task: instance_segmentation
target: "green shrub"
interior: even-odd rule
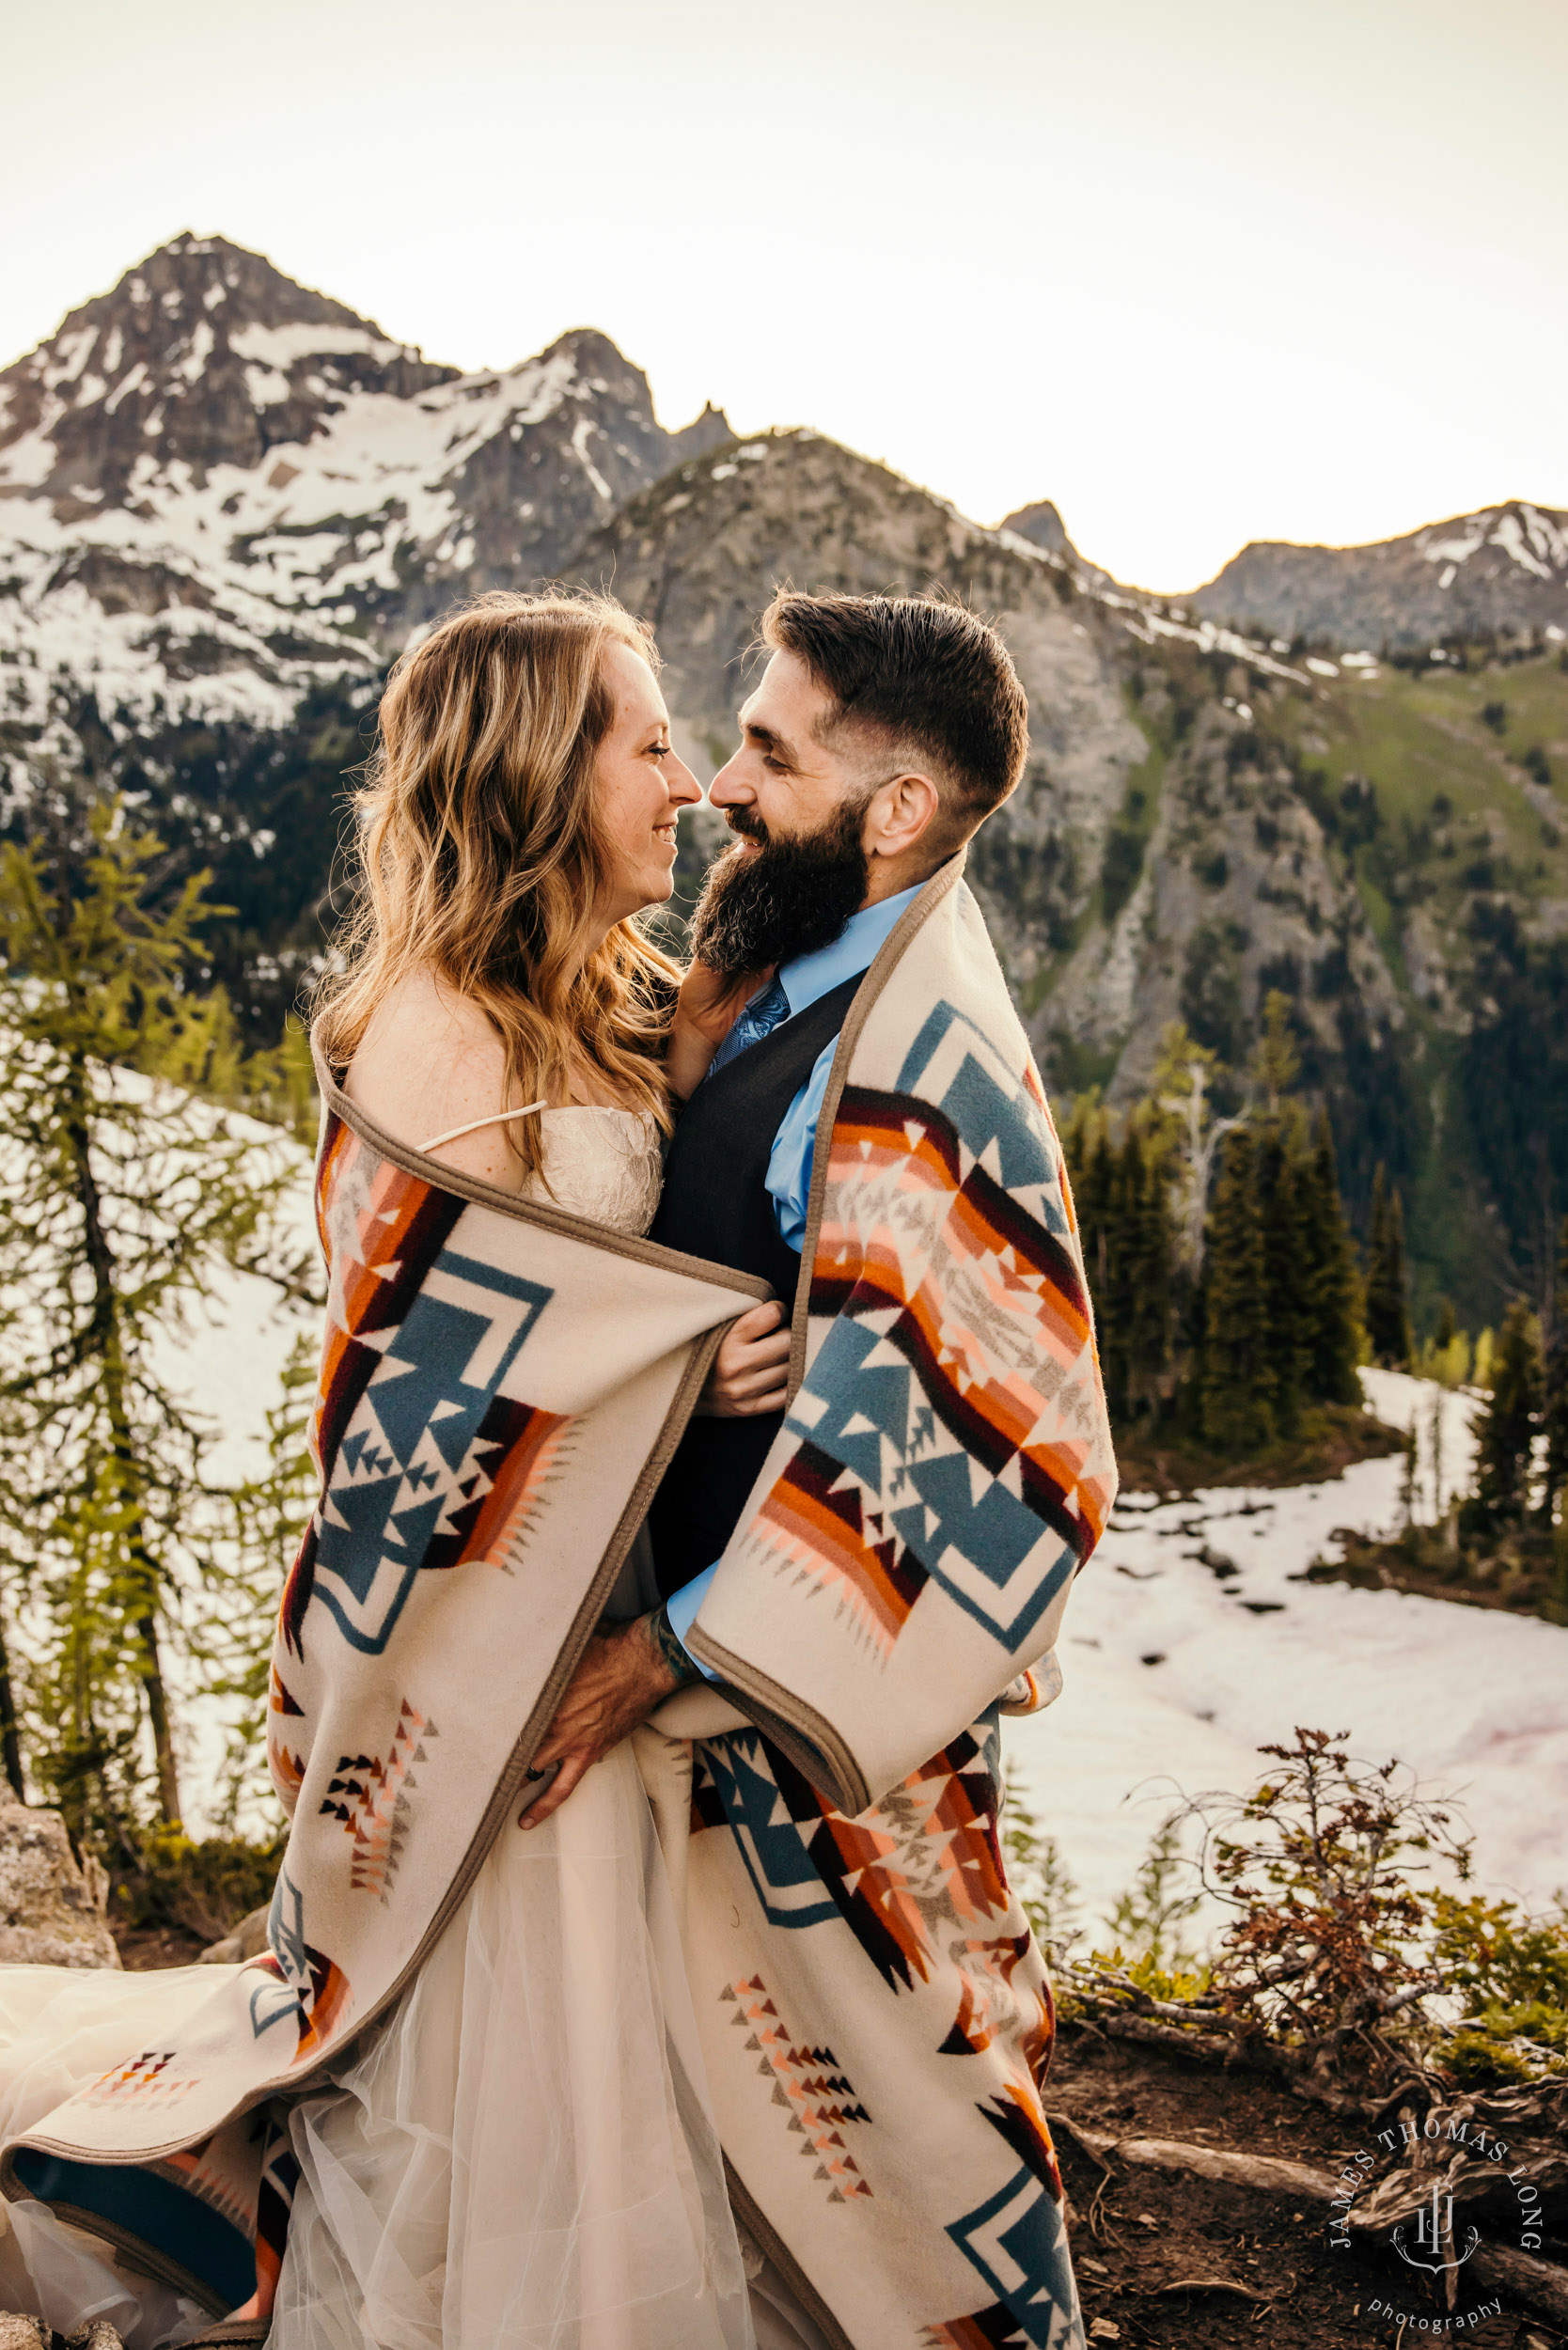
[[[1445,2032],[1436,2053],[1441,2063],[1467,2084],[1499,2076],[1525,2079],[1568,2071],[1568,1910],[1560,1900],[1550,1912],[1535,1917],[1521,1912],[1513,1901],[1490,1902],[1480,1896],[1465,1900],[1438,1891],[1431,1896],[1434,1958],[1449,1990],[1464,2000],[1464,2020]]]
[[[112,1904],[118,1919],[137,1927],[174,1927],[212,1943],[228,1934],[247,1914],[269,1904],[286,1841],[281,1837],[269,1843],[254,1843],[240,1838],[213,1838],[196,1842],[177,1829],[154,1828],[140,1835],[134,1860],[113,1872]]]

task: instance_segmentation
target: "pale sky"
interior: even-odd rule
[[[777,0],[769,8],[673,0],[60,0],[51,8],[8,0],[1,167],[7,258],[0,292],[0,361],[20,353],[158,243],[186,227],[245,243],[437,358],[473,368],[518,362],[572,325],[599,326],[649,373],[663,421],[682,424],[712,396],[742,430],[807,423],[895,466],[986,523],[1036,497],[1054,497],[1082,552],[1128,581],[1171,592],[1200,584],[1251,537],[1354,543],[1515,495],[1567,509],[1568,6],[1555,0]]]

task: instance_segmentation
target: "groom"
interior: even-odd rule
[[[999,2350],[1082,2342],[1057,2166],[1039,2095],[1053,2032],[1049,1985],[1001,1861],[998,1704],[1027,1711],[1056,1685],[1050,1653],[1071,1579],[1104,1528],[1116,1480],[1071,1198],[1038,1074],[962,869],[966,841],[1015,786],[1027,750],[1026,697],[999,636],[949,602],[779,594],[762,619],[770,664],[741,715],[743,744],[709,791],[739,838],[711,872],[693,925],[696,957],[723,978],[773,971],[744,1008],[676,1130],[653,1241],[766,1277],[794,1324],[754,1339],[756,1410],[689,1423],[650,1514],[663,1608],[589,1649],[537,1762],[563,1762],[541,1816],[602,1752],[684,1686],[658,1725],[695,1733],[685,1877],[688,1966],[737,2216],[764,2263],[753,2294],[760,2341],[847,2350]]]

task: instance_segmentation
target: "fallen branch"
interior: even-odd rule
[[[1311,2166],[1274,2156],[1244,2154],[1181,2141],[1149,2138],[1119,2138],[1089,2129],[1063,2113],[1047,2111],[1052,2129],[1062,2128],[1100,2165],[1109,2156],[1127,2163],[1243,2187],[1278,2199],[1332,2203],[1341,2192],[1340,2180]],[[1479,2282],[1557,2322],[1568,2325],[1568,2269],[1506,2246],[1479,2247],[1467,2266]],[[1353,2208],[1350,2227],[1371,2242],[1386,2234],[1386,2222],[1380,2212],[1370,2217]],[[1105,2187],[1103,2179],[1095,2203]]]
[[[1466,2266],[1482,2285],[1563,2325],[1568,2325],[1568,2270],[1506,2246],[1479,2247]]]
[[[1340,2192],[1339,2182],[1327,2173],[1304,2164],[1278,2157],[1248,2154],[1155,2138],[1116,2138],[1090,2131],[1052,2111],[1046,2116],[1053,2128],[1062,2123],[1097,2161],[1109,2154],[1127,2162],[1205,2178],[1271,2195],[1328,2202]]]
[[[1170,2295],[1185,2292],[1222,2292],[1234,2294],[1264,2306],[1270,2306],[1277,2296],[1265,2294],[1240,2281],[1219,2277],[1196,2277],[1176,2280],[1155,2288],[1157,2295]],[[1294,2280],[1293,2275],[1286,2291],[1294,2287]]]

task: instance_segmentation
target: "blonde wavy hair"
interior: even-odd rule
[[[625,1106],[649,1110],[667,1132],[671,1117],[659,1053],[680,969],[629,919],[596,942],[593,911],[612,875],[613,856],[599,823],[594,764],[615,713],[603,659],[611,645],[624,645],[659,669],[651,630],[606,596],[493,592],[453,612],[394,666],[380,707],[378,737],[358,792],[358,904],[338,939],[341,960],[315,992],[312,1026],[329,1064],[341,1070],[353,1057],[377,1009],[404,979],[428,973],[483,1009],[506,1045],[507,1100],[569,1102],[586,1074]],[[528,1174],[541,1174],[540,1121],[527,1119],[506,1129]]]

